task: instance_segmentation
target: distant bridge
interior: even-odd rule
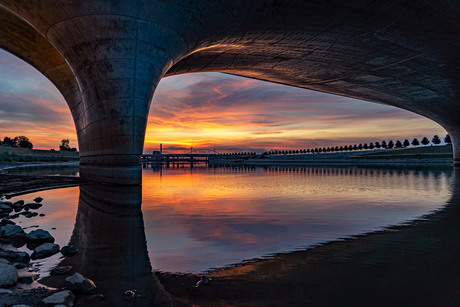
[[[243,159],[253,155],[232,154],[232,155],[215,154],[191,153],[186,153],[184,154],[145,154],[141,156],[143,162],[167,162],[171,163],[192,162],[201,162],[205,161],[206,162],[212,159],[219,158],[232,160],[233,159]]]

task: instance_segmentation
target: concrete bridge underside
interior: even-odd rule
[[[140,162],[150,102],[158,82],[162,77],[185,73],[217,71],[331,93],[399,107],[432,119],[445,128],[453,139],[455,162],[460,165],[460,2],[451,0],[388,1],[236,0],[118,0],[0,0],[0,47],[25,60],[51,80],[65,97],[75,121],[81,157],[81,175],[104,182],[126,184],[139,183],[141,178]]]

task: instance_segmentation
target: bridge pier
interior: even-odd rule
[[[113,184],[137,184],[141,182],[140,156],[142,152],[150,100],[161,77],[185,73],[217,71],[386,104],[409,110],[432,119],[444,126],[452,137],[456,166],[460,164],[460,129],[457,123],[460,116],[460,79],[458,74],[460,47],[459,32],[460,6],[440,1],[403,2],[394,0],[384,1],[362,1],[359,5],[342,1],[297,0],[293,1],[218,1],[104,0],[82,1],[47,0],[0,0],[0,46],[28,62],[51,80],[59,89],[69,104],[77,130],[81,160],[81,175],[86,178]]]

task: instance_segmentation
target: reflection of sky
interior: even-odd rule
[[[163,143],[165,149],[182,151],[192,145],[196,148],[211,148],[215,145],[217,150],[232,150],[241,151],[266,150],[278,148],[293,149],[360,143],[394,139],[392,140],[445,134],[444,130],[432,121],[396,108],[265,82],[217,73],[205,73],[169,77],[162,80],[157,90],[151,107],[146,136],[145,153],[157,148],[159,143]],[[17,58],[0,50],[0,137],[23,135],[29,136],[36,148],[57,148],[62,138],[69,138],[71,146],[77,146],[75,131],[70,113],[61,95],[51,83],[38,72]]]
[[[408,175],[377,171],[363,175],[349,174],[314,174],[306,172],[267,172],[259,170],[248,172],[222,172],[218,170],[193,168],[193,175],[186,169],[167,169],[161,175],[144,170],[143,199],[143,210],[149,251],[153,267],[165,271],[200,271],[278,252],[286,252],[323,242],[378,229],[382,227],[403,222],[439,208],[448,198],[449,178],[444,174],[438,177],[416,175],[411,171]]]
[[[216,168],[210,169],[196,167],[192,170],[187,168],[163,169],[162,174],[145,168],[143,172],[143,198],[142,209],[148,249],[153,269],[165,271],[197,272],[279,252],[287,252],[324,242],[363,233],[410,220],[442,207],[449,198],[452,172],[426,172],[361,169],[340,169],[282,168],[278,170],[257,168],[248,170]],[[45,213],[45,217],[27,219],[22,216],[14,221],[23,227],[38,225],[52,234],[61,246],[69,242],[73,230],[78,200],[78,187],[37,192],[13,198],[30,201],[37,196],[44,197],[43,206],[36,212]]]

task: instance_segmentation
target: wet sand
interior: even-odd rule
[[[66,162],[62,163],[0,163],[0,196],[4,195],[6,197],[23,194],[46,189],[74,186],[86,183],[86,181],[80,177],[70,176],[50,176],[28,175],[18,175],[2,173],[7,170],[17,168],[47,167],[52,166],[71,166],[75,165],[78,166],[78,163],[70,162],[71,163]]]

